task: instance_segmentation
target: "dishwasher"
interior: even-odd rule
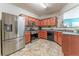
[[[36,40],[38,37],[38,35],[37,31],[31,31],[31,42]]]
[[[48,31],[47,34],[47,40],[52,41],[54,41],[54,32],[52,31]]]

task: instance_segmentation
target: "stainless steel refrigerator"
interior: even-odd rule
[[[2,22],[1,25],[2,23],[2,29],[1,27],[2,31],[2,35],[1,33],[2,37],[1,41],[2,43],[1,46],[2,44],[1,52],[2,50],[2,55],[9,55],[21,49],[25,46],[24,37],[24,26],[25,26],[24,22],[22,18],[19,18],[22,16],[17,16],[5,13],[2,13],[2,20],[1,18]],[[22,25],[20,28],[17,26],[19,26]],[[21,35],[20,33],[21,30]],[[20,20],[20,21],[19,22],[19,20]],[[21,23],[21,21],[22,21],[22,22]],[[22,23],[23,23],[24,24],[22,24]]]

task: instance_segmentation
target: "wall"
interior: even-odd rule
[[[76,6],[76,7],[69,11],[64,13],[64,19],[76,18],[79,18],[79,6]]]
[[[66,5],[61,9],[61,10],[55,13],[53,13],[50,15],[40,16],[40,19],[51,17],[57,16],[57,18],[58,22],[57,27],[62,27],[63,25],[63,14],[68,11],[75,7],[75,6],[79,5],[79,4],[75,3],[70,3]]]
[[[58,11],[57,13],[53,13],[48,15],[40,16],[40,19],[42,19],[51,17],[58,16]]]
[[[79,4],[75,3],[70,3],[66,5],[65,6],[65,7],[61,9],[63,10],[60,10],[58,20],[58,27],[62,27],[63,25],[63,19],[64,17],[63,16],[65,12],[67,12],[72,9],[79,5]]]
[[[74,8],[66,12],[65,12],[63,16],[64,16],[64,25],[70,27],[75,27],[73,26],[77,27],[78,26],[79,28],[79,5]]]
[[[28,12],[28,11],[18,7],[10,4],[6,4],[0,3],[0,16],[2,11],[3,12],[4,12],[16,15],[18,15],[22,13],[23,14],[37,18],[43,19],[44,18],[52,17],[57,16],[58,20],[58,25],[56,26],[61,27],[62,27],[63,15],[63,14],[76,6],[79,5],[79,4],[75,3],[72,4],[72,3],[66,5],[61,11],[54,13],[53,13],[50,15],[40,16],[40,17],[32,13]],[[1,15],[0,17],[1,19]]]
[[[23,14],[37,18],[38,18],[38,16],[28,11],[18,7],[14,5],[12,5],[8,3],[0,3],[0,16],[2,11],[3,12],[4,12],[15,15]],[[1,19],[1,15],[0,17]]]

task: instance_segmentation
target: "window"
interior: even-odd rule
[[[76,7],[64,13],[64,19],[63,24],[64,22],[64,27],[79,27],[79,6],[76,6]]]

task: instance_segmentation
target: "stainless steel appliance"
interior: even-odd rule
[[[17,16],[5,13],[2,13],[2,41],[1,39],[2,45],[2,49],[1,47],[2,51],[2,55],[9,55],[24,47],[25,46],[24,43],[24,39],[23,35],[24,31],[23,32],[24,26],[25,25],[21,23],[23,23],[23,20],[22,22],[20,21],[24,19],[20,19],[20,20],[19,22],[19,17],[17,17]],[[20,28],[17,26],[19,26],[22,25]],[[20,32],[21,29],[21,34]],[[23,27],[22,28],[22,26],[23,26]]]
[[[54,31],[47,31],[47,40],[54,41]]]

